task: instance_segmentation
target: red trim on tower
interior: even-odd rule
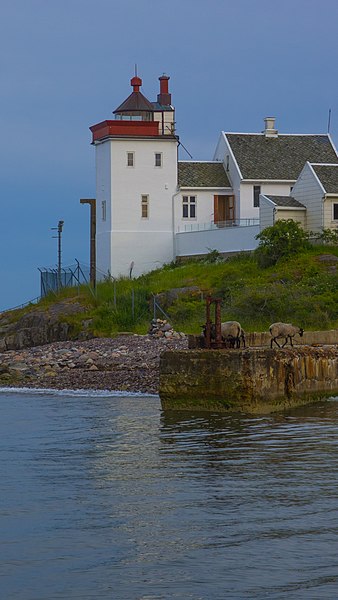
[[[159,121],[135,121],[113,120],[107,120],[90,127],[90,129],[93,135],[93,142],[94,142],[109,136],[159,136]]]

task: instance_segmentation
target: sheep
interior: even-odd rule
[[[303,328],[289,324],[278,322],[272,324],[269,328],[270,333],[272,337],[270,344],[271,349],[274,341],[279,348],[286,346],[289,339],[291,346],[293,346],[292,339],[297,333],[302,337],[304,332]],[[286,338],[284,343],[281,347],[277,341],[277,338]]]
[[[240,324],[236,321],[229,321],[221,323],[221,333],[222,339],[225,343],[229,344],[230,348],[240,348],[241,340],[245,349],[246,346],[245,343],[245,333]],[[216,339],[216,328],[214,322],[211,325],[211,339],[214,340]],[[202,334],[205,338],[206,334],[206,325],[202,325]]]
[[[221,331],[222,339],[230,344],[230,347],[236,348],[240,348],[241,340],[245,349],[245,334],[239,322],[235,321],[228,321],[221,323]]]

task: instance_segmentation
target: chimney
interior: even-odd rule
[[[278,137],[278,131],[275,127],[275,117],[266,117],[264,120],[265,124],[265,128],[263,132],[261,132],[265,134],[265,137]]]
[[[170,77],[164,74],[159,78],[160,84],[160,94],[157,95],[157,99],[159,104],[163,106],[170,106],[171,104],[171,95],[168,90],[168,84]]]

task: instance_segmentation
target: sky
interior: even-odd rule
[[[40,292],[40,275],[38,268],[55,267],[57,263],[57,241],[53,228],[63,219],[62,260],[64,267],[76,261],[89,265],[89,206],[80,204],[80,198],[95,198],[95,160],[89,126],[112,117],[112,111],[131,93],[130,80],[136,70],[144,82],[141,90],[150,101],[154,101],[159,91],[158,77],[165,73],[170,76],[170,90],[176,111],[177,132],[182,143],[195,160],[211,160],[221,131],[260,132],[264,126],[264,116],[276,116],[276,129],[284,133],[327,133],[329,109],[331,109],[330,133],[337,148],[338,142],[338,1],[334,0],[174,0],[167,2],[151,0],[1,0],[0,27],[0,183],[1,223],[0,246],[0,311],[36,299]],[[181,147],[181,159],[189,158]]]

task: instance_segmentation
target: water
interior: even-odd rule
[[[162,415],[158,398],[121,396],[3,391],[0,395],[1,419],[0,572],[1,600],[101,599],[130,600],[178,600],[338,599],[338,456],[337,450],[338,401],[296,410],[286,415],[253,418],[186,414]]]

